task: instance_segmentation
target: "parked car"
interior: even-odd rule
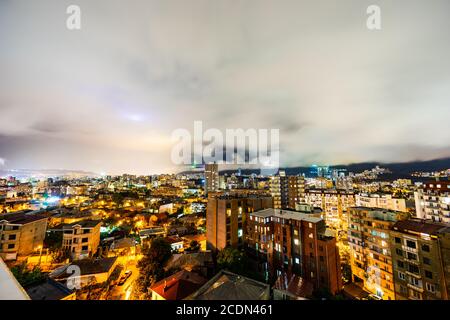
[[[132,273],[133,272],[129,270],[127,271],[123,274],[119,280],[118,285],[121,286],[124,284],[131,275]]]

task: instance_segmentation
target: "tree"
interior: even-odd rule
[[[240,274],[244,274],[245,270],[246,261],[247,262],[243,253],[237,249],[231,247],[227,247],[219,252],[217,259],[217,264],[220,269],[229,269],[227,270]]]
[[[71,258],[70,250],[68,249],[64,249],[60,248],[55,250],[51,252],[52,257],[52,261],[55,263],[61,263]]]
[[[189,246],[188,250],[194,252],[199,251],[200,249],[200,245],[197,240],[192,240],[189,245]]]
[[[46,275],[42,272],[40,268],[36,266],[32,270],[28,269],[25,263],[16,266],[12,268],[11,267],[11,271],[17,280],[21,285],[22,287],[26,288],[31,286],[35,284],[38,284],[46,280]]]
[[[48,248],[53,251],[54,250],[56,250],[62,247],[63,237],[63,233],[61,232],[50,232],[50,231],[46,233],[44,241],[44,247]]]
[[[342,276],[345,283],[351,282],[352,277],[352,273],[350,265],[347,263],[346,263],[342,265]]]
[[[162,238],[156,238],[151,241],[150,246],[143,249],[143,258],[138,262],[139,274],[137,281],[137,289],[141,295],[147,298],[148,296],[148,288],[156,282],[164,278],[165,276],[164,265],[172,257],[172,249],[170,243]]]

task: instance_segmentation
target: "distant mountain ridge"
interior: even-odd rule
[[[411,173],[418,171],[430,172],[433,171],[438,171],[450,169],[450,157],[446,158],[423,161],[401,162],[390,163],[378,162],[370,162],[356,163],[345,165],[333,165],[328,167],[331,169],[345,169],[349,172],[356,173],[371,169],[377,166],[389,169],[392,173],[392,177],[409,177]],[[312,166],[299,166],[297,167],[290,167],[280,168],[280,170],[285,170],[287,175],[309,174]],[[245,169],[243,168],[240,170],[243,175],[256,174],[260,173],[259,169]],[[236,170],[219,170],[222,174],[226,173],[230,174],[238,172]],[[197,171],[184,171],[184,173],[191,172],[199,172]]]

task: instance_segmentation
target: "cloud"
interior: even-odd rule
[[[6,160],[5,159],[0,157],[0,166],[5,166],[6,162]]]
[[[84,169],[88,171],[155,173],[174,168],[170,161],[171,133],[178,128],[192,129],[195,120],[202,120],[206,128],[231,129],[280,129],[281,166],[307,165],[313,163],[335,164],[363,161],[405,161],[450,155],[450,131],[448,127],[450,92],[450,42],[441,40],[448,38],[450,3],[446,0],[437,0],[431,3],[418,0],[378,1],[382,11],[382,30],[373,32],[366,29],[366,9],[371,1],[349,0],[335,4],[325,0],[309,1],[287,0],[280,2],[260,0],[232,1],[109,1],[77,1],[82,11],[82,30],[69,32],[65,26],[65,10],[71,1],[38,1],[17,0],[0,2],[0,67],[3,75],[0,79],[0,110],[2,117],[0,132],[0,150],[7,153],[9,167]]]

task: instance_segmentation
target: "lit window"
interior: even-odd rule
[[[300,263],[299,258],[295,258],[295,263],[298,264]]]
[[[294,243],[295,245],[299,245],[299,240],[298,239],[294,239]]]

